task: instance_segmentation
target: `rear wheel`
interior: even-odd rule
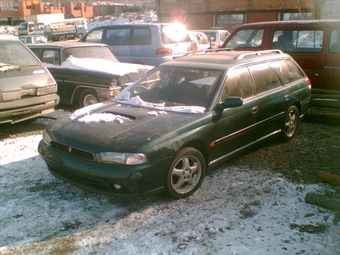
[[[79,103],[80,107],[84,107],[90,105],[98,103],[99,101],[96,95],[93,90],[87,89],[80,94]]]
[[[65,36],[64,35],[60,35],[58,39],[60,41],[64,41],[65,40]]]
[[[167,196],[178,199],[187,197],[193,194],[198,190],[202,183],[205,175],[206,170],[206,166],[204,158],[201,153],[197,150],[193,148],[185,148],[178,151],[174,158],[170,168],[168,174],[165,185],[165,191]]]
[[[299,111],[297,107],[293,105],[289,107],[285,115],[285,121],[284,121],[282,130],[281,137],[284,141],[288,141],[292,139],[295,135],[299,125]]]
[[[80,33],[76,35],[76,38],[80,39],[80,37],[81,39],[83,35]]]

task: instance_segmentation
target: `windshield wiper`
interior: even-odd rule
[[[18,65],[2,64],[0,64],[0,71],[4,72],[15,71],[15,70],[20,71],[21,69],[22,68]]]

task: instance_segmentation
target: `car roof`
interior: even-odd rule
[[[107,47],[107,45],[106,44],[96,43],[85,42],[71,41],[60,41],[56,42],[52,42],[37,44],[31,46],[29,47],[40,48],[47,48],[51,47],[64,48],[83,47]]]
[[[11,35],[7,34],[1,34],[0,32],[0,40],[8,40],[6,41],[11,40],[18,40],[20,39],[16,36]]]
[[[173,23],[137,23],[133,24],[113,24],[107,25],[97,26],[91,29],[91,30],[104,28],[109,27],[149,27],[154,26],[152,27],[166,26],[173,25]]]
[[[232,67],[248,64],[254,63],[265,62],[271,60],[288,59],[292,59],[288,54],[284,53],[280,50],[249,51],[217,50],[207,51],[207,53],[198,53],[184,56],[178,58],[173,61],[166,62],[161,64],[161,66],[170,66],[189,67],[207,69],[226,70]]]
[[[302,20],[282,21],[272,21],[260,22],[243,24],[238,27],[238,28],[255,27],[261,28],[268,27],[285,27],[285,28],[298,26],[301,25],[305,26],[308,25],[309,27],[318,26],[340,25],[340,19],[336,20]]]

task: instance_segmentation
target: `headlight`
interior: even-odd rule
[[[52,140],[50,136],[46,130],[46,128],[43,132],[43,140],[48,146]]]
[[[96,153],[97,161],[107,163],[115,163],[129,165],[136,165],[141,164],[146,162],[146,157],[144,154],[140,153],[124,153],[106,152]]]
[[[55,93],[57,92],[57,86],[55,85],[51,86],[49,86],[37,88],[36,91],[36,95],[40,96],[43,95]]]

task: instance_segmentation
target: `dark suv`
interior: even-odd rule
[[[165,191],[170,197],[181,198],[191,195],[200,187],[207,169],[211,168],[235,153],[271,136],[280,135],[286,141],[292,139],[296,132],[300,118],[309,110],[310,96],[310,85],[309,80],[303,71],[289,55],[278,50],[257,52],[213,52],[204,54],[200,53],[183,57],[161,64],[124,90],[111,101],[78,110],[72,114],[61,118],[46,128],[42,140],[39,145],[39,152],[48,165],[51,173],[69,183],[101,193],[128,196],[155,193]]]

